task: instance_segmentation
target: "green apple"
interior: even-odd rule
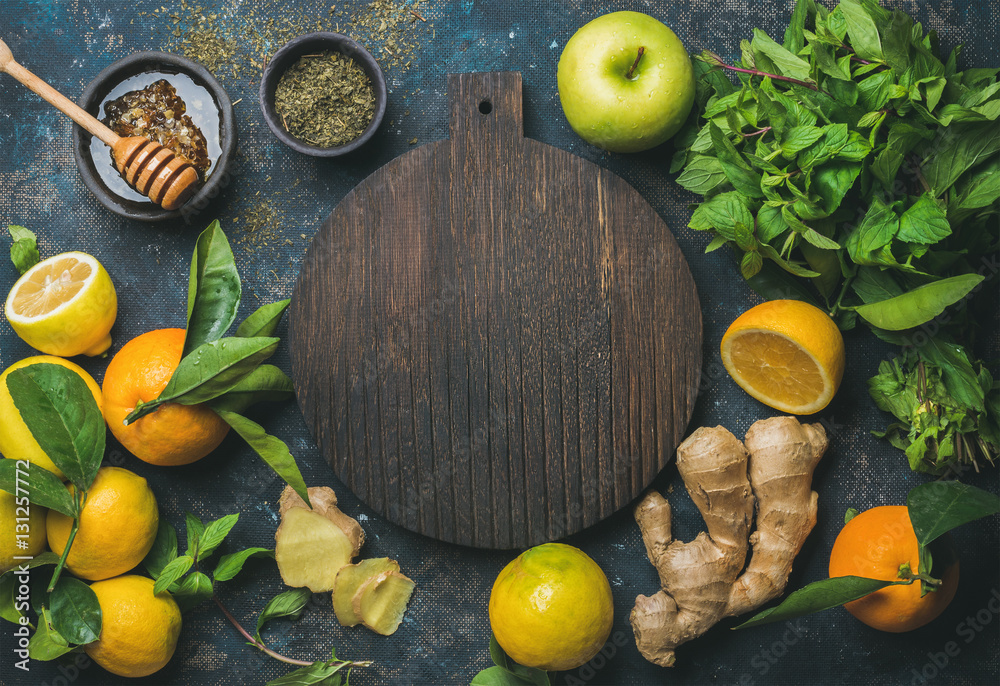
[[[637,152],[654,147],[666,141],[680,129],[688,115],[694,99],[695,85],[690,57],[679,39],[665,24],[650,16],[639,12],[619,11],[598,17],[578,30],[566,44],[558,64],[557,81],[562,107],[572,129],[588,142],[614,152]]]

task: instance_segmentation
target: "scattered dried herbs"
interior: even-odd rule
[[[343,145],[359,137],[372,121],[375,109],[375,96],[371,81],[362,68],[353,59],[335,51],[325,51],[319,54],[305,55],[285,71],[278,83],[275,94],[275,108],[288,132],[297,138],[313,145],[325,148]]]

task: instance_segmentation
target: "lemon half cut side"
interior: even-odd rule
[[[15,332],[30,346],[44,353],[64,357],[79,355],[97,356],[107,351],[111,344],[110,332],[117,314],[117,296],[110,277],[105,269],[93,256],[80,252],[66,252],[38,263],[21,276],[9,293],[5,305],[5,314]]]

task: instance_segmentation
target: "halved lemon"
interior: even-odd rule
[[[42,352],[62,357],[69,357],[82,354],[90,356],[102,355],[111,345],[110,331],[117,315],[117,296],[109,275],[102,265],[92,256],[81,252],[67,252],[47,259],[32,267],[15,283],[5,303],[5,314],[15,332],[29,345]]]
[[[732,323],[724,335],[721,344],[722,361],[727,371],[737,384],[757,400],[780,411],[799,415],[812,414],[825,408],[833,398],[842,380],[845,364],[844,340],[836,324],[825,312],[807,303],[794,300],[776,300],[763,303],[745,312]]]

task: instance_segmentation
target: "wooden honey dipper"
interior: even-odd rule
[[[141,136],[123,138],[15,61],[9,47],[0,39],[0,70],[9,74],[61,111],[86,130],[112,148],[116,166],[126,181],[138,191],[166,210],[174,210],[180,208],[196,190],[200,180],[196,169],[190,161],[159,144]]]

